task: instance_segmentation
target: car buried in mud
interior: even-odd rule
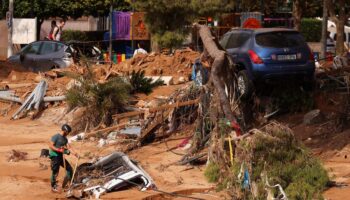
[[[131,186],[139,186],[142,191],[156,187],[151,177],[134,161],[130,160],[128,156],[123,153],[119,152],[115,152],[113,153],[101,158],[97,161],[92,163],[84,163],[79,166],[76,171],[76,174],[74,178],[72,188],[69,192],[68,195],[72,194],[72,191],[78,191],[79,196],[78,198],[89,196],[93,196],[97,199],[105,193],[117,190],[124,187]]]

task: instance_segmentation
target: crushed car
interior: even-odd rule
[[[78,191],[79,197],[75,196],[75,197],[80,198],[84,197],[93,196],[97,199],[105,193],[113,191],[129,186],[140,186],[141,191],[149,189],[155,188],[154,182],[150,176],[143,170],[141,166],[134,161],[129,159],[129,157],[123,153],[119,152],[115,152],[113,153],[101,158],[97,161],[92,163],[84,163],[78,166],[75,176],[73,180],[72,189],[68,192],[72,193],[73,190]]]

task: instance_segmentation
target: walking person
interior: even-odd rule
[[[51,22],[51,28],[49,34],[46,38],[49,40],[54,40],[54,35],[53,34],[54,30],[57,26],[56,22],[57,21],[53,20]]]
[[[64,155],[70,155],[70,153],[73,153],[78,158],[78,154],[74,152],[73,151],[68,143],[67,136],[71,131],[72,130],[70,126],[66,124],[64,124],[61,129],[61,132],[54,135],[51,139],[49,146],[49,156],[51,160],[51,168],[52,172],[51,177],[51,187],[53,192],[59,192],[59,191],[56,180],[59,173],[60,166],[66,169],[66,173],[65,177],[62,183],[62,189],[64,189],[71,180],[72,178],[73,170],[70,164],[64,157]]]
[[[61,41],[62,31],[63,33],[63,28],[65,25],[65,20],[61,19],[60,21],[59,19],[59,24],[55,28],[53,32],[54,40],[59,41]]]
[[[138,48],[138,49],[135,50],[133,56],[134,57],[138,54],[147,54],[147,52],[143,47],[143,43],[141,42],[137,44]]]

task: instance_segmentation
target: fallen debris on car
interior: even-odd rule
[[[68,196],[72,194],[80,194],[79,198],[87,196],[93,196],[97,199],[105,193],[114,191],[126,186],[140,186],[142,191],[156,187],[151,177],[134,161],[129,159],[129,157],[123,153],[119,152],[115,152],[111,154],[104,157],[93,163],[84,163],[80,165],[77,169],[72,186],[72,189],[68,192]]]

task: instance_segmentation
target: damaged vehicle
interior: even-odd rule
[[[79,198],[89,196],[93,196],[97,199],[105,193],[117,190],[125,187],[132,186],[140,186],[142,191],[156,187],[151,177],[134,161],[130,160],[128,156],[123,153],[119,152],[115,152],[102,158],[95,162],[91,163],[84,163],[78,166],[73,182],[72,189],[75,191],[79,190]]]
[[[271,28],[249,29],[236,28],[226,33],[220,41],[221,45],[236,64],[237,72],[238,88],[239,92],[242,97],[249,97],[258,85],[259,86],[273,82],[279,83],[283,81],[290,80],[295,82],[299,82],[307,89],[312,88],[314,83],[315,61],[314,56],[301,34],[295,30],[282,28]]]
[[[72,41],[68,43],[61,42],[49,40],[45,40],[43,41],[39,41],[33,42],[29,44],[23,48],[16,54],[8,58],[8,62],[19,64],[28,69],[35,72],[42,71],[48,71],[52,69],[64,68],[69,66],[74,63],[79,62],[83,57],[90,61],[94,63],[98,63],[101,58],[101,50],[95,46],[87,44],[83,44]]]

